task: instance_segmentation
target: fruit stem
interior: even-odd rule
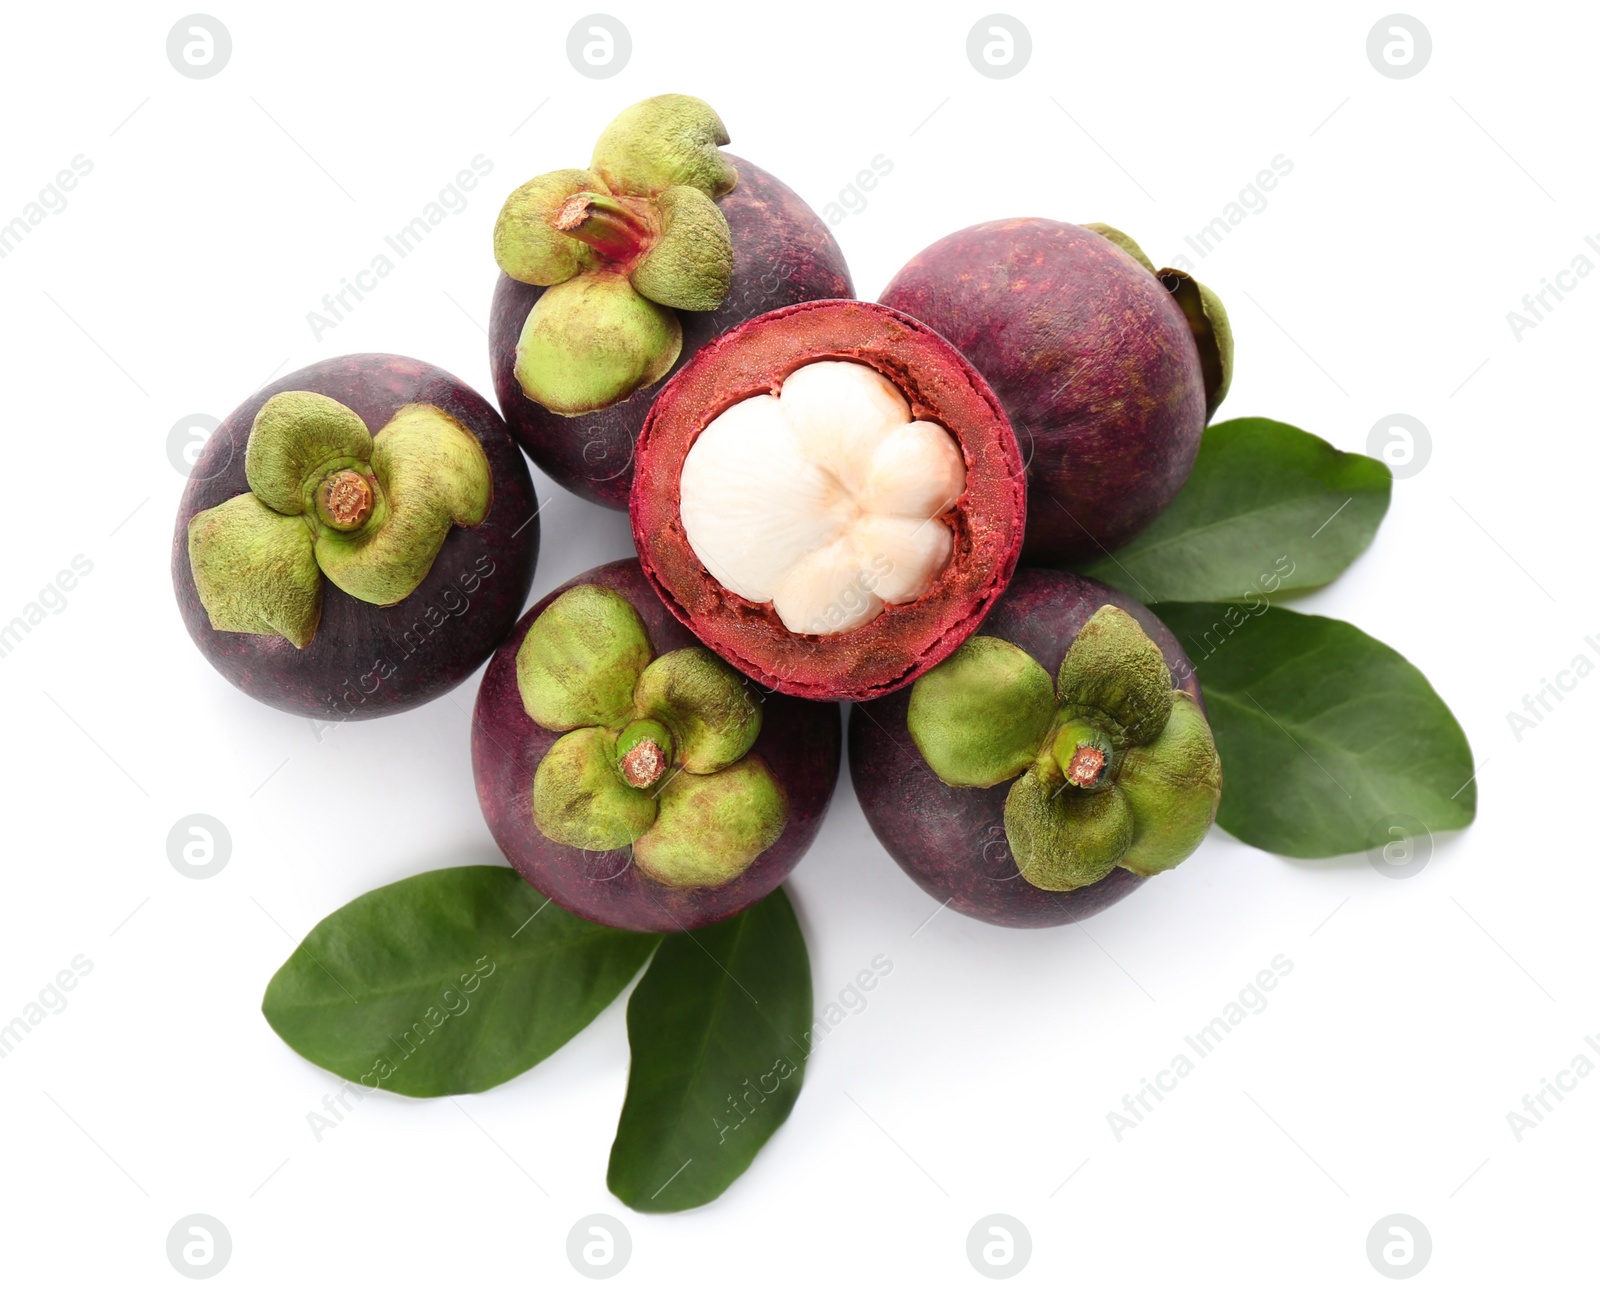
[[[1098,781],[1105,764],[1105,754],[1095,746],[1086,744],[1078,746],[1063,773],[1067,780],[1080,788],[1094,785]]]
[[[1105,781],[1110,760],[1111,745],[1099,730],[1079,720],[1067,723],[1057,733],[1050,747],[1050,756],[1067,784],[1082,790],[1098,789]]]
[[[621,758],[620,765],[624,780],[631,786],[640,789],[648,787],[658,780],[666,769],[667,761],[665,753],[654,740],[647,738],[641,740]]]
[[[372,514],[374,502],[373,488],[367,477],[358,471],[351,469],[342,469],[329,474],[318,486],[315,497],[318,516],[323,523],[336,530],[346,532],[359,528]]]
[[[551,218],[550,223],[554,229],[586,244],[610,261],[630,261],[644,252],[655,239],[655,227],[647,213],[625,199],[589,192],[580,192],[567,199]]]
[[[639,719],[628,725],[618,737],[616,748],[617,772],[622,781],[630,787],[644,789],[656,784],[664,775],[673,761],[673,737],[664,725],[652,719]]]

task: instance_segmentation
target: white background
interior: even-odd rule
[[[94,969],[1,1065],[0,1272],[8,1289],[186,1289],[164,1253],[171,1224],[196,1211],[222,1219],[234,1245],[214,1289],[589,1288],[564,1253],[568,1228],[593,1211],[623,1217],[634,1247],[616,1288],[987,1288],[965,1257],[968,1229],[991,1212],[1021,1219],[1034,1251],[1015,1288],[1301,1290],[1388,1288],[1365,1256],[1368,1230],[1385,1214],[1413,1214],[1434,1240],[1416,1289],[1541,1288],[1589,1276],[1600,1075],[1586,1079],[1519,1143],[1505,1117],[1600,1031],[1593,970],[1596,680],[1518,741],[1505,717],[1600,634],[1592,574],[1596,424],[1591,382],[1600,278],[1589,278],[1519,342],[1505,316],[1599,236],[1591,66],[1600,20],[1576,6],[1428,6],[1432,62],[1411,80],[1380,77],[1365,55],[1377,5],[1021,5],[1033,59],[1014,79],[980,77],[964,51],[981,6],[618,5],[634,55],[614,80],[580,77],[564,52],[581,7],[277,5],[220,7],[234,53],[214,79],[180,77],[164,52],[178,9],[141,3],[7,12],[0,220],[10,219],[80,153],[94,169],[0,266],[5,531],[0,622],[18,613],[79,553],[94,569],[1,664],[8,834],[0,943],[0,1020],[18,1012],[79,953]],[[318,918],[369,888],[432,867],[499,860],[475,802],[467,748],[475,680],[418,712],[326,733],[248,700],[209,669],[182,631],[168,582],[168,539],[183,480],[165,450],[172,425],[196,411],[221,417],[272,375],[348,350],[425,356],[488,393],[489,232],[503,194],[536,172],[583,163],[596,132],[628,102],[671,89],[716,105],[740,153],[776,172],[820,210],[881,152],[894,170],[836,230],[864,297],[932,239],[980,219],[1027,213],[1123,226],[1162,264],[1281,153],[1294,170],[1197,270],[1231,307],[1240,358],[1224,416],[1270,414],[1358,451],[1386,414],[1410,413],[1432,432],[1431,460],[1402,482],[1375,546],[1335,585],[1294,605],[1353,620],[1419,665],[1461,718],[1482,769],[1479,821],[1403,882],[1356,858],[1297,863],[1243,847],[1218,830],[1189,863],[1083,927],[1019,933],[940,913],[876,846],[844,782],[822,836],[791,882],[811,948],[819,1009],[880,953],[895,969],[816,1051],[794,1116],[723,1199],[687,1216],[636,1216],[606,1193],[603,1172],[627,1071],[621,1002],[553,1059],[487,1095],[426,1103],[375,1095],[317,1142],[305,1118],[336,1083],[279,1042],[257,1009],[266,980]],[[337,328],[315,339],[306,317],[480,152],[494,163],[489,180]],[[1106,1118],[1279,953],[1294,965],[1268,1002],[1120,1143]],[[630,548],[625,522],[539,479],[544,542],[534,595]],[[216,878],[196,882],[168,865],[167,830],[196,811],[228,825],[234,854]]]

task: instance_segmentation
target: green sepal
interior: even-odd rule
[[[625,785],[613,768],[615,734],[598,727],[584,727],[561,736],[536,767],[532,795],[532,816],[539,831],[552,841],[586,850],[610,850],[627,847],[646,833],[657,818],[657,801],[650,793]]]
[[[312,510],[311,496],[317,484],[330,472],[349,467],[365,470],[373,451],[373,439],[358,414],[340,402],[312,391],[283,392],[270,397],[256,414],[247,442],[245,459],[246,479],[251,492],[269,508],[288,517]]]
[[[535,722],[548,729],[562,732],[589,726],[623,728],[633,711],[634,690],[654,654],[645,625],[629,601],[604,585],[577,585],[555,598],[533,622],[517,651],[517,683],[525,710]]]
[[[1121,230],[1103,223],[1093,222],[1086,223],[1083,227],[1101,236],[1121,249],[1153,275],[1157,273],[1155,266],[1135,240]]]
[[[1105,716],[1120,730],[1121,741],[1139,746],[1153,740],[1165,727],[1172,708],[1172,679],[1161,650],[1144,632],[1130,614],[1110,604],[1100,607],[1075,637],[1058,673],[1057,690],[1062,702],[1086,712],[1088,717]]]
[[[452,526],[477,526],[486,518],[493,490],[488,460],[478,439],[450,415],[430,404],[403,405],[373,440],[372,469],[379,485],[373,514],[361,528],[343,533],[324,527],[316,540],[317,561],[330,581],[351,596],[378,606],[393,605],[411,594],[427,575]]]
[[[1174,692],[1171,718],[1155,742],[1128,750],[1118,773],[1117,786],[1127,800],[1134,823],[1134,838],[1119,864],[1138,875],[1151,876],[1176,866],[1197,849],[1215,818],[1220,800],[1222,771],[1211,730],[1198,704],[1187,693]]]
[[[653,245],[631,273],[630,280],[636,291],[662,306],[694,311],[711,311],[721,305],[731,286],[733,255],[731,231],[722,211],[698,189],[683,185],[666,188],[657,200],[662,227]]]
[[[692,96],[665,93],[634,104],[618,115],[604,130],[594,149],[590,168],[604,176],[614,192],[654,195],[673,185],[690,185],[713,199],[734,189],[738,175],[718,149],[730,141],[725,126],[710,105]]]
[[[1217,294],[1183,271],[1163,268],[1158,275],[1184,313],[1195,339],[1200,358],[1207,405],[1207,421],[1211,419],[1226,396],[1231,385],[1234,350],[1234,341],[1229,318]]]
[[[1035,767],[1018,779],[1009,792],[1004,806],[1004,824],[1011,853],[1025,881],[1048,892],[1073,890],[1096,883],[1110,873],[1127,850],[1134,835],[1132,815],[1119,787],[1114,786],[1100,793],[1082,794],[1054,779],[1046,780]]]
[[[747,694],[743,677],[705,647],[688,647],[670,652],[651,662],[640,675],[633,696],[635,714],[662,722],[673,733],[676,760],[691,774],[710,774],[726,767],[749,751],[761,729],[761,708]]]
[[[304,519],[275,512],[254,495],[247,492],[192,517],[187,528],[188,554],[196,590],[214,630],[285,637],[298,649],[307,646],[315,635],[322,608],[322,579],[314,555],[311,530]]]
[[[563,282],[596,263],[597,257],[585,244],[555,229],[550,222],[568,198],[584,191],[607,191],[605,183],[595,172],[576,169],[563,169],[537,176],[514,191],[504,202],[495,225],[493,239],[495,261],[510,278],[532,285],[547,287]]]
[[[525,395],[555,413],[569,417],[604,408],[663,378],[677,358],[682,346],[682,327],[672,311],[642,296],[621,273],[598,269],[554,285],[541,295],[526,319],[516,348],[515,375]]]
[[[703,776],[680,770],[659,788],[660,810],[653,827],[634,842],[633,862],[657,882],[679,888],[722,885],[734,879],[781,836],[788,814],[787,800],[762,759],[751,755],[718,772]]]
[[[1056,702],[1048,672],[1022,649],[1002,639],[981,634],[968,638],[956,652],[913,683],[906,720],[917,748],[937,776],[950,786],[988,787],[1014,777],[1033,762],[1055,718]]]

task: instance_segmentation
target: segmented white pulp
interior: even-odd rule
[[[805,365],[787,377],[778,396],[757,395],[732,406],[707,425],[685,457],[680,483],[681,515],[689,543],[702,564],[726,588],[755,603],[770,603],[790,632],[835,634],[869,623],[888,605],[910,602],[921,596],[950,559],[954,537],[945,518],[965,488],[965,464],[955,439],[938,424],[913,420],[906,399],[883,375],[862,363],[828,360]]]

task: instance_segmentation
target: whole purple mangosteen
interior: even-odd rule
[[[870,826],[889,853],[925,891],[966,915],[1004,926],[1035,927],[1076,922],[1102,910],[1193,853],[1216,817],[1222,772],[1192,667],[1174,638],[1149,610],[1118,591],[1078,575],[1033,569],[1021,571],[973,638],[910,687],[852,708],[848,753],[853,784]]]
[[[534,888],[582,917],[619,928],[668,932],[722,921],[757,902],[781,883],[816,837],[841,766],[840,706],[764,692],[703,646],[669,613],[633,559],[596,567],[558,589],[531,608],[490,662],[478,698],[473,721],[473,762],[480,804],[501,851]]]
[[[647,99],[625,110],[602,132],[587,170],[560,170],[536,177],[508,197],[495,228],[495,257],[502,271],[491,308],[490,355],[497,397],[512,432],[536,464],[558,483],[606,507],[627,509],[636,440],[661,381],[717,335],[755,316],[802,301],[851,297],[854,292],[841,251],[825,224],[792,190],[754,164],[719,151],[729,135],[711,106],[696,98],[669,94]]]
[[[959,349],[988,381],[1006,409],[1029,465],[1028,520],[1023,561],[1051,565],[1088,560],[1123,545],[1157,518],[1187,480],[1207,421],[1226,394],[1231,374],[1232,334],[1219,299],[1185,272],[1155,267],[1130,237],[1108,226],[1025,218],[984,222],[945,237],[911,259],[890,282],[880,301],[927,323]]]
[[[381,716],[412,708],[448,691],[477,669],[509,632],[529,593],[538,550],[537,504],[526,462],[494,408],[455,377],[422,361],[387,354],[357,354],[319,362],[272,383],[241,404],[208,439],[193,468],[179,508],[172,544],[172,575],[181,613],[194,643],[225,678],[254,698],[286,711],[332,722]]]

